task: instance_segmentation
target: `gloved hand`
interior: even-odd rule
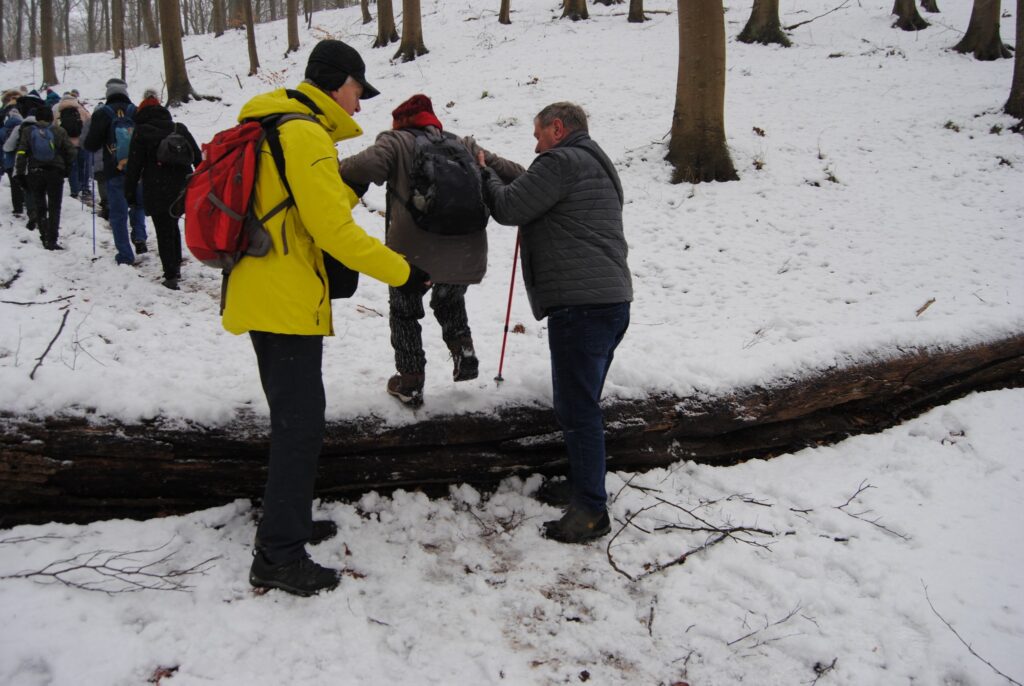
[[[351,188],[359,198],[362,198],[369,189],[369,183],[361,184],[342,177],[343,182]]]
[[[429,274],[414,265],[410,264],[410,272],[409,277],[403,285],[397,287],[398,290],[409,295],[423,295],[432,286]]]

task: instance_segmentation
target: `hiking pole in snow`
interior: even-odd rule
[[[500,356],[498,373],[495,380],[498,385],[504,380],[502,375],[503,365],[509,328],[511,306],[512,302],[518,256],[520,245],[520,234],[517,230],[510,284],[503,337]]]
[[[96,188],[95,177],[93,173],[94,161],[92,154],[89,154],[87,167],[90,180],[90,202],[92,210],[92,244],[93,254],[95,257],[96,251],[96,194],[95,196]]]

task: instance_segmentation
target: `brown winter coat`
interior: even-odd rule
[[[78,99],[72,96],[65,96],[53,107],[55,124],[60,125],[60,112],[65,109],[76,108],[78,111],[83,124],[83,132],[85,129],[85,125],[89,120],[91,115],[87,109],[82,105]],[[69,137],[72,143],[76,147],[80,147],[80,136]]]
[[[339,161],[339,170],[346,182],[358,185],[387,184],[388,224],[386,231],[386,245],[406,257],[407,261],[426,271],[434,282],[448,284],[475,284],[481,281],[486,271],[487,259],[487,240],[486,231],[462,235],[440,235],[420,229],[400,198],[410,198],[410,178],[415,146],[415,136],[410,130],[391,130],[380,133],[374,144],[362,152]],[[505,181],[510,182],[525,171],[523,167],[480,148],[470,135],[461,139],[475,160],[478,151],[484,151],[486,164]]]

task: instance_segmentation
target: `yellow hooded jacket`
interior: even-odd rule
[[[267,228],[274,244],[267,256],[241,258],[228,277],[222,322],[225,330],[238,335],[252,330],[294,335],[333,335],[332,315],[322,251],[326,251],[348,267],[396,287],[407,282],[411,270],[403,257],[367,234],[352,218],[351,209],[358,200],[354,192],[341,180],[334,143],[364,133],[352,118],[327,94],[306,82],[297,88],[314,101],[324,114],[315,116],[319,124],[300,119],[284,122],[279,128],[287,178],[296,203],[269,220]],[[288,196],[277,171],[268,144],[264,143],[258,164],[254,214],[261,217]],[[242,107],[239,120],[291,113],[313,115],[298,99],[289,98],[284,88],[255,97]]]

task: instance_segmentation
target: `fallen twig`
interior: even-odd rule
[[[856,492],[842,505],[835,507],[839,510],[851,517],[870,524],[886,532],[903,540],[909,540],[909,536],[898,532],[880,523],[880,517],[869,519],[864,516],[871,513],[871,509],[856,513],[851,512],[845,509],[862,493],[867,490],[875,487],[869,484],[865,481],[862,481]]]
[[[936,298],[931,298],[924,303],[921,307],[916,310],[916,316],[919,317],[934,303],[936,302]]]
[[[57,332],[51,340],[42,354],[38,359],[36,364],[30,374],[30,380],[34,380],[34,375],[38,369],[42,364],[44,359],[61,333],[64,327],[69,314],[70,310],[65,310],[63,315],[62,320]]]
[[[935,608],[929,596],[927,586],[921,581],[923,587],[926,599],[932,611],[947,627],[968,650],[974,656],[979,660],[988,666],[997,674],[1016,686],[1024,686],[1020,682],[1005,674],[998,669],[990,662],[981,657],[963,638],[955,629]]]
[[[67,295],[52,300],[44,301],[18,301],[0,300],[0,303],[23,306],[28,306],[52,304],[54,303],[61,302],[72,299],[75,296]]]
[[[798,603],[787,615],[776,621],[769,623],[766,615],[765,620],[765,626],[750,632],[728,643],[727,646],[731,646],[759,633],[773,626],[776,626],[784,623],[788,621],[798,613],[800,609],[800,605]]]
[[[786,31],[790,31],[801,26],[805,25],[834,12],[844,8],[848,5],[850,0],[845,0],[841,5],[829,11],[805,21],[788,26],[782,27]]]

